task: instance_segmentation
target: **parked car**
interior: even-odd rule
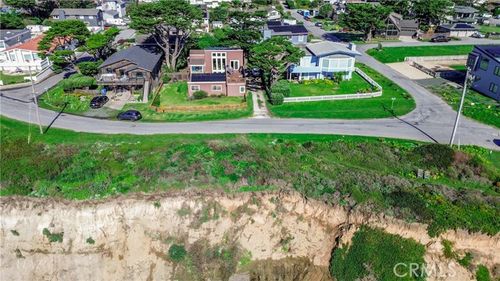
[[[71,71],[64,73],[63,78],[66,79],[70,77],[72,75],[77,73],[77,71]]]
[[[100,108],[106,103],[110,100],[109,99],[107,96],[97,96],[91,99],[90,106],[92,109],[96,109]]]
[[[472,34],[471,37],[476,38],[483,38],[487,37],[483,34],[479,32],[476,32]]]
[[[120,112],[122,113],[118,114],[117,119],[122,120],[136,121],[141,119],[142,117],[141,113],[139,111],[135,110],[128,110],[124,112]]]
[[[441,35],[439,36],[434,37],[429,41],[434,42],[447,42],[451,41],[451,38],[446,36]]]
[[[320,27],[322,27],[322,23],[318,22],[317,23],[316,21],[315,26]]]

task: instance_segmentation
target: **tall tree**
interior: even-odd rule
[[[95,6],[94,1],[88,0],[59,0],[59,7],[62,8],[94,8]]]
[[[225,6],[227,5],[221,5],[209,11],[210,21],[218,21],[225,22],[228,20],[229,14],[229,9]]]
[[[22,29],[26,26],[25,25],[21,16],[16,12],[0,12],[0,29]]]
[[[280,76],[282,76],[291,65],[299,62],[301,57],[305,55],[304,51],[292,44],[286,37],[276,36],[262,42],[253,46],[250,51],[249,63],[250,67],[261,69],[262,75],[262,81],[266,90],[269,90],[273,84],[277,81]]]
[[[347,4],[347,12],[341,15],[340,22],[345,26],[356,31],[363,32],[365,36],[365,41],[370,41],[373,37],[375,31],[384,27],[386,19],[391,11],[390,8],[381,5],[363,4]]]
[[[321,6],[319,10],[319,14],[318,15],[323,18],[330,18],[332,16],[333,10],[333,6],[330,4],[325,4]]]
[[[130,16],[132,20],[131,27],[145,34],[152,34],[152,37],[160,48],[162,48],[165,54],[165,63],[168,68],[173,69],[177,69],[177,62],[179,57],[182,53],[188,39],[200,23],[202,18],[202,14],[200,9],[184,0],[160,0],[156,2],[140,4],[133,7],[130,12]]]
[[[115,27],[111,27],[103,32],[95,33],[89,36],[85,43],[84,49],[91,54],[96,58],[105,59],[112,53],[113,49],[112,44],[116,36],[119,34],[120,30]]]
[[[431,25],[439,24],[440,21],[448,15],[450,14],[453,3],[449,0],[415,0],[413,3],[414,12],[420,23],[420,28],[424,30],[428,30]]]
[[[47,18],[52,10],[56,7],[58,3],[54,0],[4,0],[4,3],[7,5],[21,10],[23,14],[27,14],[33,17],[42,18]]]
[[[380,0],[379,3],[384,6],[389,7],[392,11],[402,15],[407,16],[411,14],[411,9],[412,5],[410,0]]]

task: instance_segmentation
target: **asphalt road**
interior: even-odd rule
[[[268,133],[325,134],[355,135],[366,136],[387,137],[445,143],[449,142],[453,123],[456,113],[442,100],[414,82],[404,77],[387,66],[366,55],[364,51],[374,45],[360,45],[358,49],[363,54],[357,60],[368,65],[392,80],[410,93],[416,101],[417,107],[414,111],[400,118],[393,118],[361,120],[305,119],[256,119],[252,118],[235,120],[197,122],[175,123],[162,123],[130,122],[92,119],[63,113],[59,117],[57,112],[44,109],[39,109],[41,121],[45,126],[53,122],[52,127],[84,132],[114,134],[189,134]],[[36,120],[34,106],[30,106],[31,88],[27,88],[5,91],[1,93],[0,102],[0,114],[13,119],[27,122]],[[500,139],[500,130],[463,117],[457,135],[456,142],[462,144],[473,144],[493,149],[500,150],[498,146],[493,143],[493,139]],[[38,95],[43,93],[45,89],[53,86],[62,78],[62,74],[50,78],[37,85],[35,90]]]

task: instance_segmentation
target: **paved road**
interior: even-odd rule
[[[362,45],[358,48],[363,54],[357,60],[368,65],[381,73],[408,91],[415,99],[417,106],[416,110],[400,118],[394,118],[363,120],[295,119],[247,119],[220,121],[180,123],[152,123],[140,122],[134,123],[106,120],[99,120],[62,113],[54,122],[58,113],[40,108],[40,114],[43,125],[47,125],[54,121],[53,126],[74,131],[115,134],[121,133],[136,134],[178,134],[200,133],[207,134],[232,133],[292,133],[315,134],[337,134],[388,137],[448,143],[455,115],[454,111],[442,100],[414,82],[406,78],[387,66],[363,53],[370,45]],[[500,130],[463,118],[457,136],[457,142],[464,144],[473,144],[493,149],[500,150],[500,148],[493,143],[493,139],[500,139]],[[31,95],[31,88],[26,88],[3,92],[0,100],[0,114],[15,119],[23,121],[29,121],[29,102]],[[37,95],[43,93],[45,88],[49,88],[61,79],[60,75],[51,78],[36,86]],[[34,121],[34,108],[32,107],[31,120]]]

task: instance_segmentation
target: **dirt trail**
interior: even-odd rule
[[[182,240],[187,246],[206,239],[211,246],[232,240],[245,251],[250,252],[252,261],[269,261],[252,275],[261,280],[273,272],[272,268],[280,268],[284,280],[329,280],[328,267],[332,249],[336,246],[336,241],[349,242],[355,230],[363,223],[380,227],[391,233],[414,239],[427,246],[426,262],[434,264],[444,263],[440,238],[430,238],[423,224],[410,224],[382,215],[368,215],[356,212],[350,212],[341,207],[306,199],[294,192],[224,194],[220,192],[184,192],[149,195],[137,194],[109,199],[105,201],[87,201],[83,202],[17,197],[0,197],[0,251],[1,265],[0,274],[3,280],[173,280],[175,265],[166,257],[172,241]],[[459,252],[471,251],[474,255],[474,260],[486,265],[492,270],[500,264],[500,236],[491,237],[484,235],[450,231],[441,236],[454,243],[454,249]],[[473,276],[465,270],[459,269],[460,276],[450,277],[438,280],[472,280]],[[49,242],[47,232],[56,235],[62,233],[63,242]],[[300,262],[303,273],[297,275],[297,267],[291,267],[287,260]]]

